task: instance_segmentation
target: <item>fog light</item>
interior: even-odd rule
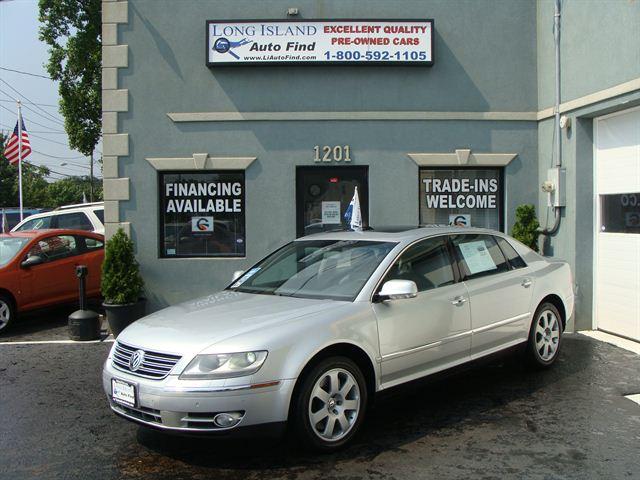
[[[221,413],[216,415],[213,420],[216,426],[223,428],[228,428],[237,425],[242,418],[242,414],[238,412],[230,412],[228,413]]]

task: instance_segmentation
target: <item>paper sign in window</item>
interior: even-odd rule
[[[497,267],[492,258],[486,246],[485,242],[480,240],[466,243],[460,243],[458,246],[463,256],[465,262],[471,275],[490,270],[495,270]]]
[[[339,201],[322,201],[322,224],[341,224],[340,212],[341,206]]]

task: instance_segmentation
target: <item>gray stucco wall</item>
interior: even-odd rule
[[[432,68],[340,66],[243,67],[208,69],[205,65],[205,19],[283,19],[290,1],[181,2],[179,16],[172,1],[129,1],[128,23],[119,26],[119,43],[129,45],[128,67],[119,69],[119,88],[129,90],[128,112],[119,113],[119,131],[129,133],[129,155],[120,157],[118,175],[130,178],[130,199],[119,203],[120,221],[130,222],[152,309],[212,291],[225,285],[235,270],[244,269],[269,251],[295,237],[295,165],[312,165],[313,145],[351,144],[354,165],[369,165],[370,220],[372,224],[416,224],[418,220],[418,167],[406,154],[410,152],[452,152],[457,148],[470,148],[475,152],[518,153],[518,157],[506,168],[507,200],[507,222],[512,223],[515,205],[537,199],[537,185],[530,180],[537,177],[537,126],[536,121],[344,121],[201,123],[172,123],[166,112],[239,111],[517,111],[533,112],[537,109],[535,2],[525,1],[368,1],[364,9],[362,1],[295,1],[303,18],[435,18],[435,64]],[[158,259],[158,199],[156,171],[145,161],[146,157],[189,157],[195,152],[207,152],[211,155],[257,156],[246,172],[247,259]]]

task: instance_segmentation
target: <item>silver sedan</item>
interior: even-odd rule
[[[161,310],[134,323],[119,335],[103,368],[103,387],[113,412],[132,421],[168,431],[222,434],[283,430],[287,422],[306,445],[319,450],[333,450],[351,441],[364,420],[368,406],[376,393],[512,347],[522,347],[527,363],[542,368],[552,365],[558,357],[564,330],[573,312],[574,299],[571,270],[565,262],[548,260],[506,235],[490,230],[450,227],[429,227],[395,231],[340,232],[313,235],[295,240],[236,277],[226,290]]]

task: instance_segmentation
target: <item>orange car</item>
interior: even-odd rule
[[[76,276],[76,266],[85,264],[88,268],[86,283],[87,297],[100,297],[100,275],[104,252],[104,237],[99,234],[78,230],[57,230],[22,231],[0,235],[0,333],[6,329],[15,319],[18,313],[62,303],[69,303],[78,299],[78,280]]]

